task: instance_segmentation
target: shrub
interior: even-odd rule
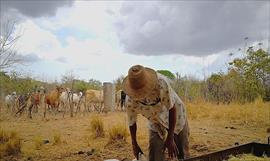
[[[41,150],[42,144],[43,146],[43,141],[41,136],[36,136],[35,138],[34,136],[34,140],[33,138],[35,149],[39,150],[40,148]]]
[[[0,129],[0,158],[4,157],[5,156],[16,156],[21,153],[21,149],[22,145],[21,139],[17,134],[16,132],[12,131],[6,131],[1,128]]]
[[[90,128],[92,129],[90,129],[95,138],[100,137],[104,137],[104,126],[103,122],[101,118],[97,116],[95,116],[91,119],[90,124]]]
[[[126,141],[127,135],[128,137],[128,132],[126,126],[122,125],[116,125],[112,127],[109,131],[109,142],[117,141],[118,140],[122,140]]]
[[[56,132],[53,136],[53,145],[56,145],[61,143],[61,134],[58,132]]]

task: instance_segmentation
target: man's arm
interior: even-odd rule
[[[174,131],[176,123],[176,109],[174,104],[173,109],[172,107],[169,111],[169,127],[168,136],[170,137],[174,137]]]
[[[136,158],[139,159],[139,153],[143,154],[143,153],[137,142],[136,136],[137,126],[135,122],[133,125],[129,126],[131,137],[132,142],[133,152]]]
[[[135,122],[133,125],[129,126],[129,129],[130,131],[132,144],[137,144],[136,134],[137,128],[137,126]]]
[[[178,150],[176,145],[174,141],[174,131],[176,123],[176,111],[175,104],[169,111],[169,128],[167,137],[165,143],[165,148],[169,148],[168,149],[169,156],[170,158],[177,157],[178,153]]]

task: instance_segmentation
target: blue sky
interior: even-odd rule
[[[201,78],[214,72],[225,71],[227,67],[225,63],[232,59],[227,55],[232,52],[236,56],[242,54],[238,50],[246,45],[255,45],[263,41],[263,48],[268,48],[269,30],[269,2],[214,2],[210,1],[206,3],[186,2],[143,2],[123,2],[119,1],[115,2],[104,1],[100,2],[82,1],[70,1],[70,3],[54,1],[41,3],[29,1],[30,9],[17,0],[12,3],[0,1],[4,17],[20,18],[14,34],[23,34],[16,45],[18,53],[32,59],[25,66],[16,66],[16,70],[30,73],[36,78],[47,81],[60,80],[61,76],[69,72],[73,72],[77,78],[87,80],[93,78],[103,82],[112,81],[121,75],[126,75],[130,65],[141,64],[158,70],[165,69],[185,75]],[[245,43],[244,36],[250,37]],[[31,5],[36,9],[31,12]]]

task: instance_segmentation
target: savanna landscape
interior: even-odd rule
[[[82,114],[71,117],[62,118],[61,114],[50,116],[44,120],[40,114],[34,114],[33,119],[26,118],[27,115],[17,118],[1,109],[1,137],[4,137],[2,132],[13,132],[16,137],[12,138],[10,150],[12,155],[2,158],[4,160],[93,160],[97,161],[115,158],[120,160],[127,159],[134,159],[128,131],[126,116],[125,112],[110,112],[106,114],[89,113],[83,116]],[[256,100],[255,102],[243,105],[238,104],[220,105],[202,102],[192,103],[187,103],[188,116],[190,128],[190,148],[192,156],[196,156],[235,146],[235,144],[243,144],[255,141],[262,143],[267,143],[269,123],[269,103],[263,103],[262,100]],[[138,120],[138,139],[143,150],[147,155],[148,139],[148,132],[146,119],[140,116]],[[93,124],[99,124],[95,126],[101,126],[102,132],[97,128],[93,128]],[[21,143],[17,145],[13,142],[17,139],[21,139]],[[20,152],[16,152],[16,146],[20,146]],[[50,142],[45,144],[43,140],[47,140]]]

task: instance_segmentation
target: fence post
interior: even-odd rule
[[[104,99],[103,97],[104,101],[104,111],[105,113],[109,111],[109,110],[114,111],[115,105],[115,88],[113,84],[109,82],[104,82],[103,85],[103,95]]]

